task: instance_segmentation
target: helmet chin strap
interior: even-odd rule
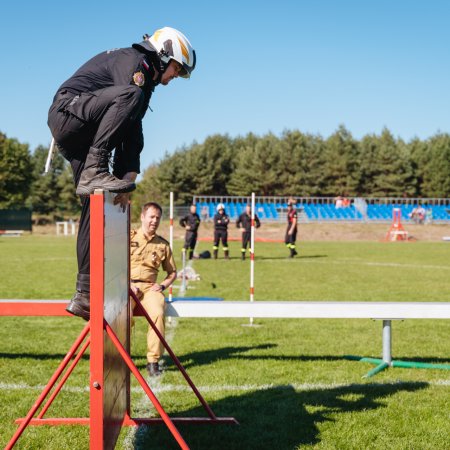
[[[158,73],[157,79],[155,80],[154,80],[156,84],[160,84],[162,76],[166,69],[167,69],[169,63],[164,63],[163,61],[163,57],[167,55],[166,54],[163,50],[157,54],[155,52],[147,53],[147,55],[151,61],[152,64],[154,68]],[[148,33],[143,35],[143,40],[147,42],[149,42],[150,35],[149,37]]]

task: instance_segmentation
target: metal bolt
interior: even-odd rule
[[[96,381],[93,382],[93,387],[96,389],[100,389],[100,383]]]

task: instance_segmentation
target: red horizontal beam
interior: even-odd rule
[[[38,426],[43,425],[90,425],[90,418],[32,418],[28,425]],[[231,417],[224,417],[212,419],[205,417],[171,417],[171,421],[175,423],[190,424],[239,424],[235,418]],[[121,426],[133,426],[157,424],[164,424],[162,418],[126,418]],[[20,424],[26,419],[20,418],[15,420],[15,423]]]
[[[69,301],[67,300],[0,300],[0,316],[71,316],[65,310]]]
[[[231,417],[218,417],[214,418],[202,417],[172,417],[170,418],[173,423],[192,424],[234,424],[238,425],[239,423],[235,418]],[[125,426],[135,426],[144,425],[159,424],[163,424],[162,418],[126,418],[122,425]]]
[[[65,310],[70,300],[16,300],[0,299],[0,316],[67,316],[74,317]],[[134,314],[136,316],[144,316],[141,312],[136,310]]]

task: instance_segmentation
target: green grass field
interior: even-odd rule
[[[240,426],[179,426],[180,431],[192,449],[291,449],[302,448],[335,449],[449,449],[450,443],[450,370],[389,369],[368,380],[360,377],[374,366],[342,359],[345,354],[381,357],[381,324],[376,320],[257,320],[254,327],[243,326],[248,320],[232,319],[177,319],[167,326],[167,338],[195,383],[218,416],[233,416],[240,422]],[[282,300],[450,301],[450,248],[448,243],[308,242],[300,245],[300,256],[293,260],[286,258],[288,253],[282,244],[256,244],[255,301]],[[80,318],[0,317],[0,446],[5,446],[16,428],[14,420],[25,415],[84,325]],[[74,239],[54,236],[24,236],[23,238],[0,238],[0,298],[69,298],[72,294],[76,267]],[[411,320],[393,322],[393,356],[397,359],[450,364],[449,322],[445,320]],[[196,260],[193,266],[202,280],[190,283],[187,295],[223,297],[227,300],[247,300],[249,290],[249,261],[238,260],[240,244],[231,242],[231,261]],[[171,361],[164,358],[165,374],[160,380],[151,380],[151,385],[168,413],[173,416],[206,415]],[[88,449],[89,431],[86,426],[29,427],[16,445],[21,449]],[[45,417],[88,416],[88,358],[86,354]],[[179,447],[163,425],[150,428],[122,429],[117,449],[170,449]],[[138,317],[132,336],[132,358],[145,376],[145,322]],[[132,384],[133,415],[139,417],[155,415],[154,409],[134,378]],[[210,249],[211,244],[201,242],[199,250]],[[181,242],[176,242],[176,256],[180,254]]]

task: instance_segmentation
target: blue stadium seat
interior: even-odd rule
[[[272,218],[276,220],[277,218],[278,220],[278,214],[275,204],[270,204],[270,209]]]

